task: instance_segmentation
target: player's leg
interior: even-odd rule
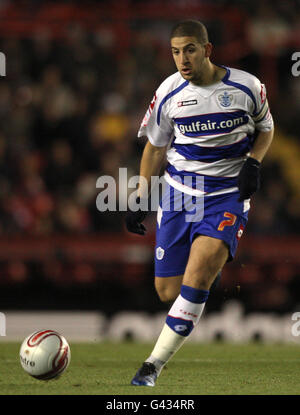
[[[176,352],[183,344],[200,318],[209,293],[209,288],[228,259],[228,248],[222,240],[204,236],[198,236],[194,241],[192,245],[187,266],[183,278],[183,282],[180,293],[169,311],[166,322],[151,354],[133,379],[132,384],[139,385],[154,386],[157,377],[166,363]]]
[[[165,303],[171,303],[177,298],[180,293],[183,279],[183,273],[182,275],[167,277],[155,277],[154,285],[157,293],[161,301]],[[221,278],[221,271],[219,271],[212,284],[210,288],[210,293],[217,288]]]
[[[223,241],[213,238],[205,236],[198,236],[193,242],[187,266],[184,275],[180,293],[173,304],[168,314],[165,325],[152,353],[153,358],[152,363],[157,364],[156,357],[158,360],[158,370],[160,371],[162,367],[181,346],[199,321],[209,294],[209,290],[219,271],[224,265],[228,258],[228,248]]]
[[[228,251],[228,247],[223,240],[204,235],[198,235],[193,241],[189,258],[183,278],[182,284],[198,289],[209,290],[215,279],[220,269],[222,269],[228,259],[229,252]]]
[[[156,276],[154,282],[155,288],[158,295],[161,301],[166,303],[173,302],[177,297],[180,292],[181,287],[183,278],[183,274],[176,276],[164,277],[160,277]]]
[[[193,202],[193,198],[189,196],[182,199],[182,193],[167,186],[157,213],[156,241],[155,254],[155,288],[161,301],[167,303],[172,302],[177,298],[180,293],[183,278],[190,252],[191,244],[190,238],[193,225],[192,222],[186,220],[186,213],[185,208]],[[218,284],[221,277],[220,269],[213,283],[213,290]],[[193,237],[194,239],[197,234],[197,230]],[[175,210],[170,208],[177,206]]]

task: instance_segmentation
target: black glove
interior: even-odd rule
[[[135,233],[141,235],[145,235],[146,231],[145,227],[142,223],[146,217],[148,213],[148,211],[143,210],[142,211],[140,207],[139,210],[135,211],[130,210],[128,207],[128,211],[125,219],[127,230],[132,233]],[[141,201],[139,197],[136,199],[136,203],[140,204],[142,208],[148,205],[148,201]]]
[[[238,186],[240,194],[239,201],[240,202],[246,199],[249,199],[251,195],[259,189],[260,185],[260,162],[250,156],[245,162],[239,174],[238,179]]]

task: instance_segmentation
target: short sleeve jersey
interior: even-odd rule
[[[253,75],[241,70],[223,67],[227,70],[225,76],[217,83],[203,87],[198,86],[184,79],[179,72],[170,76],[160,85],[155,94],[146,113],[138,132],[138,137],[146,136],[152,145],[160,147],[168,146],[167,155],[168,164],[165,173],[165,177],[168,183],[179,190],[196,195],[203,194],[208,196],[238,191],[237,186],[237,176],[255,140],[257,131],[270,131],[274,126],[267,99],[265,86]],[[194,183],[196,178],[201,176],[204,180],[204,186],[200,191]],[[185,186],[185,180],[188,176],[190,180]]]

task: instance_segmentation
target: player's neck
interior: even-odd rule
[[[197,79],[191,82],[197,86],[207,86],[212,85],[219,82],[224,77],[226,73],[226,69],[217,66],[212,63],[212,62],[208,61],[206,68],[202,75]]]

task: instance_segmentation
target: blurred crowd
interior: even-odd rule
[[[106,48],[98,44],[95,36],[90,37],[77,25],[68,30],[68,37],[64,42],[50,38],[47,33],[41,34],[33,39],[2,39],[2,46],[7,58],[7,77],[1,80],[0,89],[0,101],[1,133],[0,137],[1,179],[1,233],[17,233],[48,234],[54,232],[85,232],[102,229],[102,216],[96,212],[96,178],[101,175],[115,175],[119,167],[126,165],[134,150],[134,144],[129,131],[131,127],[125,109],[126,98],[116,92],[119,67],[116,57]],[[103,222],[103,226],[108,225],[107,216]]]
[[[116,212],[97,212],[95,200],[100,190],[95,188],[98,176],[108,175],[116,178],[118,184],[119,167],[128,167],[128,176],[138,173],[138,164],[144,143],[136,138],[137,130],[154,92],[161,81],[175,70],[168,48],[168,32],[172,22],[156,22],[152,25],[150,21],[131,22],[131,35],[127,50],[117,50],[118,39],[113,30],[101,30],[91,33],[78,23],[67,26],[64,38],[53,38],[46,29],[26,38],[14,37],[1,37],[0,42],[1,50],[5,52],[7,63],[7,76],[0,81],[0,234],[29,234],[46,235],[55,232],[81,233],[106,231],[121,231],[123,214]],[[276,125],[287,129],[290,134],[299,134],[296,122],[299,110],[300,94],[299,82],[290,75],[290,65],[280,72],[281,59],[291,51],[291,35],[300,30],[300,13],[295,15],[285,2],[268,2],[260,2],[257,9],[245,3],[249,7],[248,36],[250,47],[236,62],[236,66],[263,77],[268,78],[260,61],[266,53],[275,56],[275,72],[280,81],[276,86],[271,104]],[[281,167],[268,160],[264,163],[262,191],[255,197],[257,210],[253,210],[254,219],[250,221],[249,231],[260,233],[294,232],[299,227],[297,213],[287,207],[293,192],[281,171]],[[291,105],[281,105],[288,99]]]

